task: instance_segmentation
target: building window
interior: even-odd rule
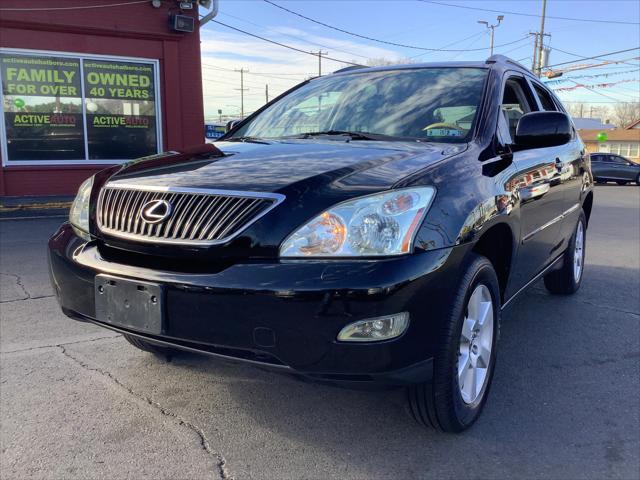
[[[159,128],[157,70],[157,61],[53,53],[49,54],[0,49],[0,75],[2,79],[1,95],[3,114],[0,123],[3,161],[7,165],[113,163],[158,153],[161,145]]]
[[[608,142],[606,143],[600,143],[598,147],[598,152],[610,153],[625,156],[638,156],[638,143],[628,142]]]

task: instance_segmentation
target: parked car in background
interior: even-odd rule
[[[81,187],[67,222],[49,241],[51,278],[62,309],[70,317],[121,332],[134,347],[165,356],[181,349],[242,361],[321,381],[362,386],[377,383],[408,387],[408,401],[414,420],[442,431],[459,432],[474,424],[485,404],[495,369],[501,312],[539,278],[552,294],[572,294],[580,288],[584,267],[586,231],[593,204],[593,185],[586,149],[558,98],[525,68],[499,54],[484,61],[348,69],[306,81],[238,124],[215,144],[111,167],[88,179]]]
[[[630,182],[634,182],[640,186],[640,164],[635,163],[624,157],[619,155],[606,153],[595,153],[591,155],[592,172],[597,183],[604,183],[610,181],[614,181],[619,185],[625,185]]]

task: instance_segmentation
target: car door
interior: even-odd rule
[[[613,156],[614,168],[616,169],[617,179],[628,181],[635,181],[638,174],[639,168],[627,159],[621,156]]]
[[[573,126],[571,139],[567,144],[547,149],[549,154],[552,153],[555,158],[555,165],[559,174],[559,188],[562,192],[563,202],[560,236],[559,250],[564,250],[573,234],[580,212],[583,193],[592,181],[586,162],[586,148]],[[547,88],[537,81],[529,79],[530,84],[537,99],[539,108],[546,111],[561,111],[566,113],[557,99]]]
[[[562,188],[562,173],[555,160],[563,155],[557,147],[528,149],[520,150],[514,146],[512,159],[517,173],[510,181],[512,189],[517,191],[519,197],[520,233],[520,244],[517,251],[513,273],[513,285],[516,290],[523,286],[548,265],[558,251],[562,215],[564,210],[564,194]],[[512,144],[519,118],[526,113],[539,110],[537,102],[524,76],[520,74],[508,74],[504,83],[500,117],[498,122],[499,136],[503,142]]]
[[[603,157],[603,165],[600,171],[599,175],[604,178],[612,180],[615,180],[619,178],[619,166],[616,160],[616,156],[611,154],[604,154]]]
[[[605,160],[605,155],[597,153],[598,154],[591,154],[591,161],[592,171],[593,175],[596,179],[605,178],[604,171],[606,167]]]

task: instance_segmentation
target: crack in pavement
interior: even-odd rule
[[[0,275],[13,278],[15,279],[15,283],[23,293],[24,297],[22,298],[8,300],[4,300],[0,301],[0,304],[12,303],[45,298],[51,298],[55,296],[54,294],[37,296],[32,296],[28,291],[23,283],[21,276],[11,273],[0,272]]]
[[[52,294],[50,295],[46,295],[31,297],[33,296],[17,299],[0,301],[0,304],[4,304],[18,302],[22,302],[32,300],[56,297],[54,296],[56,295]]]
[[[84,343],[88,343],[105,339],[119,338],[122,335],[118,334],[110,335],[88,339],[84,340],[80,340],[71,342],[58,343],[25,348],[5,351],[0,351],[0,354],[3,355],[16,353],[20,353],[28,351],[43,349],[59,347]]]
[[[156,409],[163,415],[171,417],[177,420],[179,425],[186,427],[195,433],[199,437],[201,448],[209,455],[215,459],[219,472],[220,478],[224,480],[234,480],[233,475],[229,472],[225,458],[219,453],[213,451],[204,431],[199,427],[175,413],[170,411],[151,398],[139,393],[123,384],[118,378],[108,371],[97,367],[93,367],[81,360],[75,357],[67,351],[64,345],[58,345],[62,354],[84,369],[98,373],[108,378],[131,395],[143,401],[152,407]]]
[[[20,288],[25,296],[24,298],[13,300],[15,301],[19,301],[24,300],[31,299],[31,296],[22,282],[22,280],[20,276],[16,274],[0,272],[0,275],[4,275],[5,276],[14,278],[17,286]],[[0,302],[3,303],[7,303],[5,302]]]

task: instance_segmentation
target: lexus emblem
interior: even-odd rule
[[[140,212],[140,215],[143,221],[150,224],[154,224],[159,223],[167,219],[171,215],[172,207],[168,201],[160,199],[156,199],[148,202],[143,205]]]

